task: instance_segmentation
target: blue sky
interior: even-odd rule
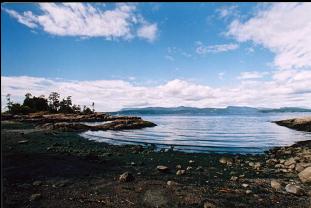
[[[67,90],[73,83],[80,87],[90,88],[86,95],[99,102],[108,96],[103,91],[110,92],[111,104],[99,104],[101,110],[115,110],[123,107],[148,106],[175,106],[180,104],[199,107],[235,105],[268,106],[280,107],[285,105],[308,106],[311,88],[310,84],[299,86],[310,81],[311,52],[310,45],[310,4],[216,3],[159,3],[125,4],[23,4],[17,3],[13,4],[2,4],[1,15],[1,71],[2,81],[7,81],[0,87],[20,100],[25,90],[35,92],[39,87],[42,79],[51,83],[51,87],[41,86],[47,91],[55,89],[55,86],[64,86],[64,94],[72,93],[78,102],[85,103],[89,101],[78,98],[84,95],[79,92]],[[275,97],[276,92],[268,91],[268,96],[260,95],[260,103],[255,103],[258,86],[264,89],[277,88],[282,95],[269,104],[270,97]],[[14,92],[11,86],[18,84],[11,80],[16,80],[28,82],[25,88]],[[140,96],[141,102],[135,102],[138,94],[144,94],[143,89],[147,91],[153,90],[162,96]],[[100,88],[92,88],[84,83],[100,83]],[[293,30],[302,33],[296,39],[289,33]],[[235,99],[227,99],[238,92],[244,96]],[[135,93],[129,96],[124,86],[132,88]],[[112,93],[123,95],[124,101],[111,95]],[[224,94],[228,89],[233,90],[231,94]],[[39,89],[38,93],[49,93]],[[157,102],[162,98],[167,102]],[[300,82],[298,88],[294,81]],[[250,92],[250,88],[255,88]]]

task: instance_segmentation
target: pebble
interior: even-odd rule
[[[120,175],[119,180],[121,182],[129,182],[134,180],[135,179],[133,175],[129,172],[127,171],[128,172],[124,172],[124,173]]]
[[[41,198],[41,194],[39,193],[35,193],[37,194],[33,194],[31,195],[29,200],[32,201],[33,201],[37,200]]]
[[[198,171],[203,171],[204,170],[202,166],[199,166],[195,169]]]
[[[227,164],[228,165],[233,163],[233,162],[232,158],[225,157],[221,157],[219,160],[220,163],[223,164]]]
[[[245,193],[248,194],[252,193],[252,191],[250,190],[246,190]]]
[[[204,203],[203,207],[206,208],[216,208],[216,206],[212,203],[207,201],[205,202]]]
[[[232,181],[236,181],[238,178],[239,177],[233,176],[229,179]]]
[[[167,181],[167,185],[170,186],[174,186],[178,185],[178,183],[173,181]]]
[[[276,190],[281,190],[282,186],[281,185],[278,181],[274,180],[271,180],[271,187]]]
[[[22,140],[17,142],[19,143],[17,144],[25,144],[29,142],[28,140]]]
[[[157,165],[157,170],[161,172],[168,172],[169,170],[169,168],[168,167],[163,165],[159,165],[158,167]]]
[[[176,169],[181,169],[183,167],[180,165],[176,165]]]
[[[42,181],[34,181],[33,184],[33,186],[40,186],[42,183]]]
[[[176,173],[176,175],[184,175],[186,171],[184,170],[178,170]]]
[[[242,186],[243,187],[245,188],[249,186],[248,184],[243,183]]]
[[[194,164],[196,162],[193,160],[189,160],[189,164]]]
[[[185,169],[188,171],[192,170],[193,168],[190,166],[189,166]]]

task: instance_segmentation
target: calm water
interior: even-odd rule
[[[105,142],[118,145],[129,144],[156,144],[157,148],[168,148],[172,145],[175,149],[190,152],[217,152],[240,153],[260,153],[272,147],[292,144],[297,141],[306,140],[311,139],[311,133],[301,132],[282,127],[270,122],[270,121],[297,117],[311,114],[295,113],[284,113],[280,114],[265,114],[262,116],[142,116],[143,119],[156,123],[159,126],[137,130],[111,131],[88,131],[81,134],[83,137],[100,142]]]

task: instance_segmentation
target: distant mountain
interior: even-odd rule
[[[112,114],[133,115],[253,115],[263,113],[274,113],[295,112],[311,112],[311,109],[289,107],[277,109],[271,109],[267,108],[263,109],[249,107],[241,106],[229,106],[225,108],[203,108],[187,107],[182,106],[178,107],[173,107],[169,108],[163,107],[157,107],[135,108],[126,108]]]
[[[311,112],[311,109],[302,108],[294,107],[282,107],[284,108],[274,109],[264,109],[260,110],[260,112],[267,113],[275,112],[277,113],[292,112]]]

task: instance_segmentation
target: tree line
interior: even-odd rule
[[[60,94],[56,92],[52,92],[46,99],[44,95],[38,96],[40,97],[33,96],[29,93],[26,94],[24,99],[23,104],[17,103],[12,102],[10,93],[6,95],[7,100],[7,112],[13,114],[25,114],[38,112],[43,111],[47,111],[50,113],[65,113],[86,114],[90,114],[95,112],[95,105],[93,101],[92,105],[92,109],[84,105],[82,109],[80,105],[72,104],[71,96],[67,96],[67,97],[60,100]]]

